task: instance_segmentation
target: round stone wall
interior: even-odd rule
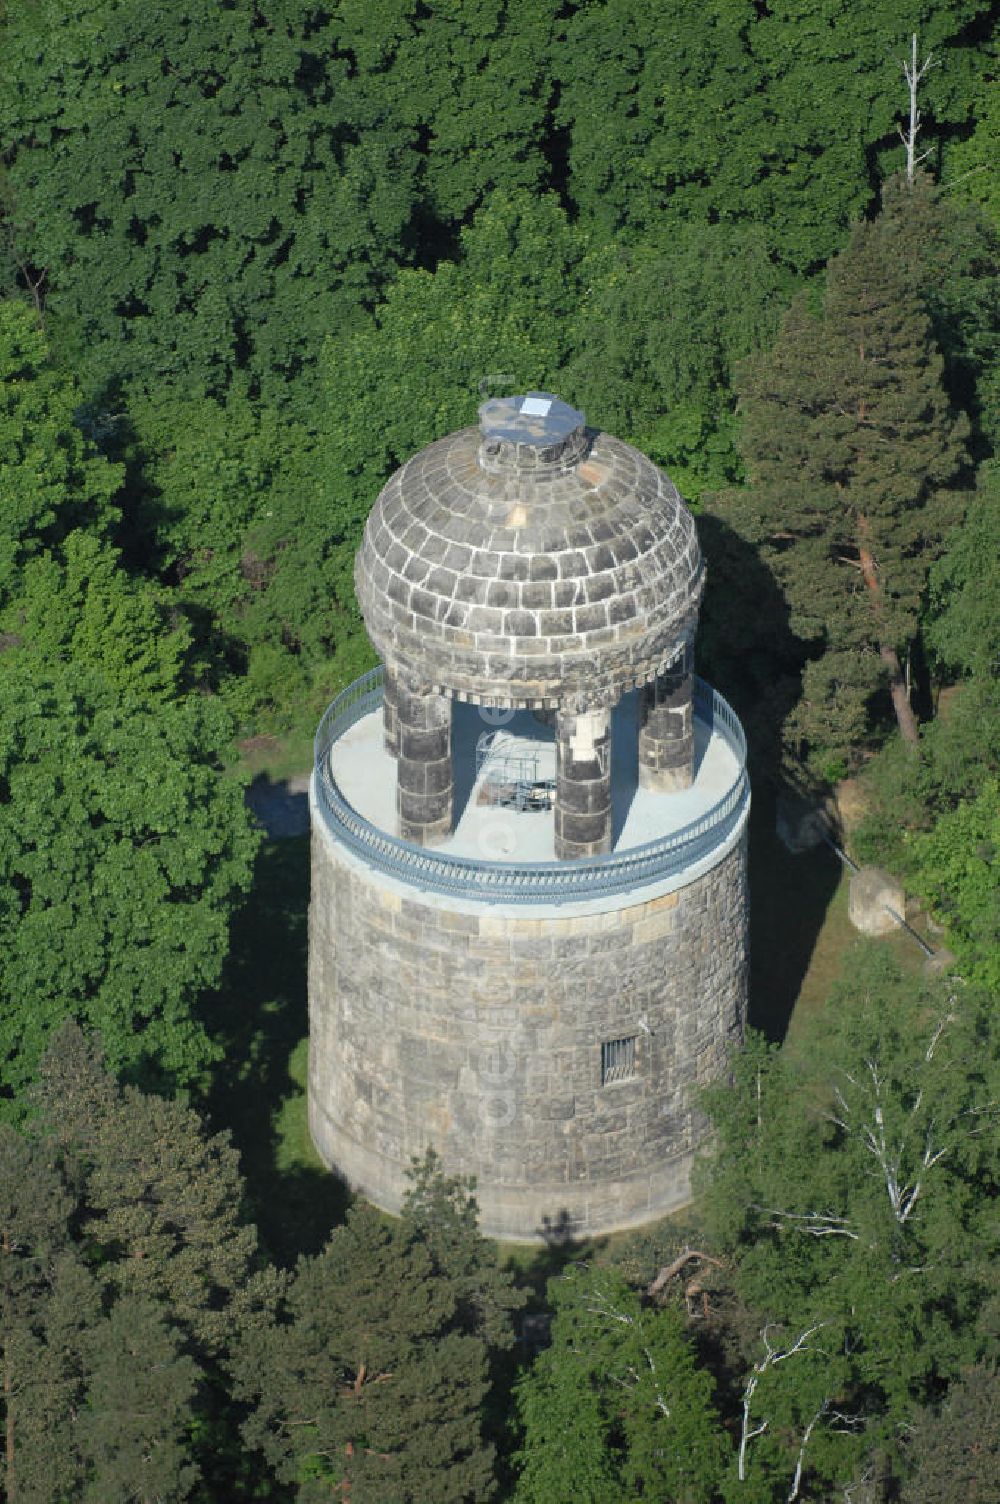
[[[741,1037],[746,1018],[746,825],[708,870],[658,896],[606,898],[602,913],[586,904],[499,909],[406,888],[364,866],[335,841],[314,808],[309,936],[309,1122],[322,1158],[362,1194],[390,1212],[400,1208],[411,1158],[433,1144],[449,1173],[475,1174],[483,1232],[502,1239],[536,1240],[555,1233],[581,1236],[641,1224],[687,1201],[692,1156],[706,1125],[695,1104],[695,1089],[724,1072],[727,1046]]]

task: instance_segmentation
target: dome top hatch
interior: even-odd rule
[[[421,450],[388,480],[369,517],[354,571],[358,598],[371,640],[390,668],[427,689],[482,704],[525,706],[614,702],[627,689],[654,679],[693,634],[703,582],[703,565],[693,520],[670,479],[638,451],[605,433],[587,429],[583,415],[550,394],[533,393],[483,403],[480,427],[460,430]]]

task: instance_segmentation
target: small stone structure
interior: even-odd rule
[[[894,932],[899,928],[898,920],[888,910],[893,910],[896,916],[905,917],[905,895],[901,882],[889,872],[875,867],[864,867],[852,873],[849,884],[849,918],[856,929],[869,936],[878,936]]]
[[[486,402],[479,423],[425,448],[391,477],[371,512],[355,568],[358,601],[385,668],[335,701],[319,731],[312,791],[313,881],[310,915],[310,1130],[323,1157],[366,1195],[391,1211],[399,1207],[411,1158],[433,1143],[450,1171],[476,1174],[484,1231],[508,1239],[596,1233],[649,1220],[688,1199],[691,1159],[704,1129],[695,1091],[722,1071],[729,1044],[741,1037],[746,1011],[746,817],[749,800],[742,733],[732,712],[704,685],[695,694],[692,647],[704,574],[694,523],[669,479],[629,445],[587,427],[581,414],[546,393]],[[534,710],[533,733],[554,737],[554,792],[538,814],[482,809],[470,794],[470,752],[457,711],[491,725]]]

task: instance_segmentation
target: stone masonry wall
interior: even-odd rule
[[[642,1223],[686,1202],[692,1154],[705,1125],[692,1103],[692,1089],[720,1075],[728,1042],[740,1038],[745,1020],[747,959],[745,831],[716,867],[676,892],[600,914],[579,913],[571,904],[560,917],[502,916],[485,905],[446,906],[393,891],[375,873],[353,867],[314,812],[309,948],[310,1059],[309,1108],[312,1137],[325,1160],[366,1196],[389,1211],[399,1209],[411,1157],[433,1143],[449,1173],[475,1173],[484,1233],[529,1241],[556,1229],[584,1235]],[[635,1078],[602,1086],[602,1042],[630,1038],[635,1040]]]

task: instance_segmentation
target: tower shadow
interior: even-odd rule
[[[611,745],[612,849],[616,848],[627,821],[638,786],[639,693],[633,690],[626,693],[613,708],[611,715]]]
[[[305,1118],[305,1066],[308,1025],[307,1002],[307,915],[309,891],[309,836],[262,842],[255,864],[253,885],[243,908],[233,921],[230,948],[219,989],[207,1000],[207,1027],[223,1050],[205,1105],[213,1128],[230,1128],[246,1182],[248,1214],[256,1223],[266,1252],[280,1265],[292,1265],[300,1254],[318,1252],[344,1217],[352,1197],[343,1181],[325,1167],[312,1147]]]

